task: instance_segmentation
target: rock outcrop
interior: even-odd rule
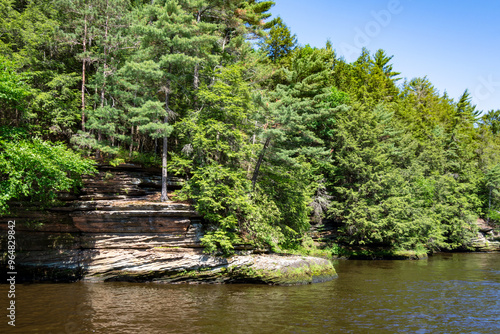
[[[477,251],[489,252],[494,251],[500,251],[500,230],[498,227],[488,223],[482,219],[478,219],[477,223],[478,227],[477,237],[472,240],[472,247]]]
[[[84,179],[85,186],[79,194],[62,194],[63,204],[42,212],[32,207],[24,207],[22,203],[13,203],[11,217],[3,217],[0,223],[0,237],[3,253],[6,249],[7,221],[15,221],[16,243],[16,268],[18,272],[18,281],[73,281],[80,280],[105,281],[206,282],[250,282],[274,284],[301,284],[327,280],[335,277],[335,270],[327,259],[259,255],[235,256],[231,258],[215,257],[204,254],[200,239],[203,235],[204,227],[201,218],[189,203],[163,202],[157,201],[161,180],[159,170],[138,168],[132,164],[118,167],[101,166],[99,175]],[[180,188],[183,181],[172,177],[169,181],[170,189]],[[1,263],[5,266],[6,256],[4,252]]]

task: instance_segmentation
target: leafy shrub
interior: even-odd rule
[[[74,190],[81,185],[81,175],[90,174],[96,171],[91,160],[85,159],[62,144],[53,144],[37,138],[27,140],[27,135],[20,129],[3,129],[0,133],[0,213],[6,213],[8,209],[7,201],[15,199],[29,199],[44,205],[52,203],[56,198],[58,192]],[[16,134],[9,138],[10,134]]]

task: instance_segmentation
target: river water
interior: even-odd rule
[[[334,264],[339,275],[334,281],[304,286],[284,287],[257,285],[179,285],[116,283],[21,284],[16,285],[16,327],[7,326],[7,284],[0,285],[3,314],[0,333],[117,333],[204,333],[440,333],[500,333],[500,254],[442,254],[418,261],[336,261]]]

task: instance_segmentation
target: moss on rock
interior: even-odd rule
[[[226,283],[246,283],[280,285],[297,285],[317,283],[331,280],[337,277],[334,267],[330,261],[322,258],[295,256],[265,255],[251,255],[247,256],[236,256],[230,259],[227,264],[221,266],[209,267],[201,267],[191,270],[184,270],[172,272],[154,273],[134,273],[122,272],[114,276],[111,280],[128,281],[150,281],[160,283],[185,283],[192,284],[213,283],[217,284]]]
[[[251,255],[238,258],[236,262],[228,267],[228,274],[232,282],[242,282],[272,284],[283,285],[291,285],[308,284],[328,281],[334,279],[337,275],[331,262],[327,259],[311,257],[271,255]]]

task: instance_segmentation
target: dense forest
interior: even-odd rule
[[[328,220],[339,226],[337,239],[330,246],[333,253],[351,247],[379,247],[394,250],[432,251],[466,249],[475,235],[477,218],[500,224],[500,110],[477,110],[467,89],[457,101],[438,91],[426,77],[404,80],[384,51],[363,50],[358,59],[350,63],[336,53],[329,40],[322,49],[300,44],[282,19],[268,13],[274,1],[239,0],[0,0],[0,211],[9,211],[9,201],[21,199],[50,204],[57,198],[57,192],[79,187],[81,175],[95,172],[95,161],[117,164],[128,161],[162,168],[165,184],[167,174],[185,177],[186,185],[173,195],[164,185],[160,200],[190,200],[211,226],[203,240],[208,252],[232,253],[234,245],[243,242],[275,251],[310,247],[309,226]]]

